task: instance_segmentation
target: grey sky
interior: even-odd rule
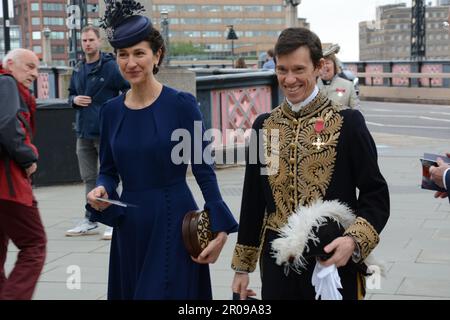
[[[375,19],[375,10],[376,6],[380,5],[405,2],[409,8],[412,0],[316,0],[303,0],[298,9],[300,17],[306,18],[311,25],[311,29],[321,38],[322,42],[329,43],[337,43],[342,47],[338,57],[344,61],[355,61],[359,60],[359,36],[358,25],[360,21],[372,20]],[[11,15],[13,10],[12,0],[9,0]],[[2,16],[2,1],[0,1],[0,16]],[[427,2],[431,1],[435,4],[436,0],[428,0]]]
[[[299,16],[307,19],[311,26],[311,30],[315,32],[320,37],[322,42],[329,43],[338,43],[341,47],[339,58],[343,61],[359,61],[359,33],[358,26],[360,21],[372,20],[375,19],[375,7],[381,5],[406,2],[409,8],[411,5],[411,0],[400,1],[398,0],[303,0],[298,8]]]

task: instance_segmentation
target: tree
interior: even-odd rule
[[[171,56],[179,56],[194,55],[203,54],[204,52],[205,46],[201,44],[202,45],[195,45],[191,42],[172,42],[170,46],[170,52]]]

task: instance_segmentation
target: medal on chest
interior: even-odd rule
[[[323,130],[324,130],[325,126],[325,122],[323,118],[319,117],[320,118],[317,118],[314,125],[314,129],[316,134],[316,141],[311,144],[315,147],[316,147],[317,150],[321,150],[322,146],[326,145],[325,144],[322,139],[321,135],[320,135]]]
[[[345,89],[337,88],[336,91],[338,96],[341,97],[343,96],[346,91]]]

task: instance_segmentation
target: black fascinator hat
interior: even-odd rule
[[[139,2],[132,0],[105,0],[106,7],[104,17],[100,21],[100,26],[106,30],[106,34],[111,45],[114,49],[126,48],[142,41],[149,35],[152,30],[152,24],[149,18],[138,14],[145,11],[144,7]]]

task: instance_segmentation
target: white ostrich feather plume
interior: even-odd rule
[[[330,201],[324,201],[320,199],[308,206],[299,206],[289,218],[287,224],[280,229],[280,237],[276,239],[272,242],[272,256],[275,258],[278,265],[284,265],[291,268],[299,273],[301,269],[305,268],[306,260],[303,256],[303,252],[309,252],[308,243],[311,239],[315,245],[320,242],[314,232],[327,221],[327,218],[334,220],[339,223],[346,229],[355,221],[356,217],[348,206],[336,200]]]

